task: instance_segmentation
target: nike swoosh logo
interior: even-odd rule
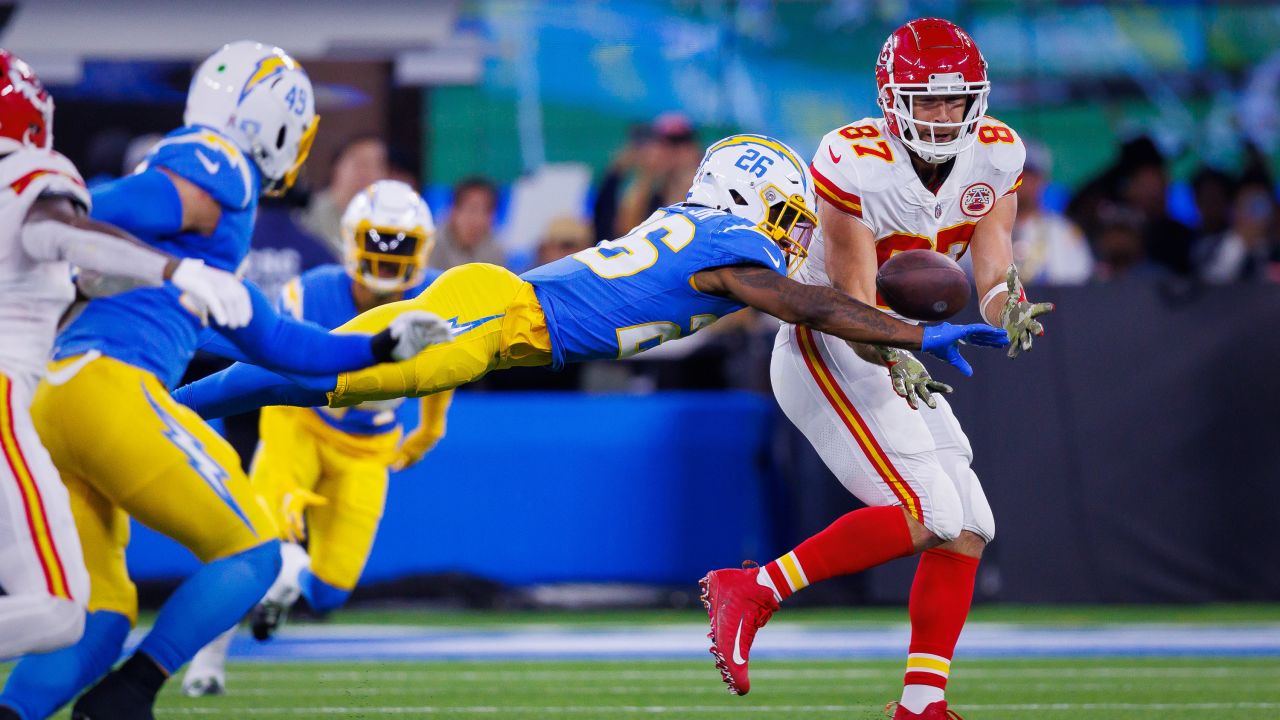
[[[451,327],[451,336],[456,337],[474,328],[500,318],[504,317],[504,314],[497,314],[481,318],[462,324],[458,324],[458,317],[456,316],[448,321]]]
[[[77,360],[67,365],[56,370],[47,370],[45,379],[48,383],[55,386],[60,386],[68,382],[82,369],[91,362],[102,356],[99,350],[90,350],[85,353]]]
[[[828,145],[828,151],[830,156],[833,163],[839,163],[842,158],[842,155],[836,155],[833,149]]]
[[[221,163],[210,160],[201,150],[197,149],[195,153],[198,159],[209,174],[212,175],[216,174],[220,168]]]
[[[734,643],[733,660],[734,663],[740,665],[744,664],[748,661],[741,655],[741,646],[740,642],[743,624],[745,618],[741,618],[739,624]]]
[[[781,263],[780,259],[776,258],[772,253],[766,250],[766,254],[768,255],[770,260],[773,264],[775,268],[780,269],[781,267]]]

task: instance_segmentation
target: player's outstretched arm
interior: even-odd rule
[[[241,329],[216,328],[244,354],[234,357],[271,370],[308,375],[324,375],[361,369],[372,365],[408,359],[430,345],[449,341],[451,337],[449,325],[437,316],[421,311],[408,311],[399,315],[387,328],[375,335],[331,333],[320,326],[278,312],[262,292],[250,283],[245,283],[249,288],[253,303],[253,321]]]
[[[311,407],[327,405],[327,393],[336,387],[337,375],[286,377],[250,364],[236,363],[219,372],[178,388],[172,394],[176,400],[192,409],[204,419],[218,418],[247,412],[267,406],[280,405]]]
[[[967,375],[973,371],[960,355],[957,346],[960,342],[1002,348],[1007,342],[1005,331],[980,324],[957,326],[946,323],[925,327],[903,322],[829,287],[799,283],[761,266],[749,265],[732,265],[701,271],[695,275],[695,283],[702,292],[725,295],[790,323],[801,324],[848,341],[922,350],[938,357],[955,366]]]

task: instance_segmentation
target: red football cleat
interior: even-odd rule
[[[892,712],[892,720],[964,720],[959,714],[947,707],[947,701],[943,700],[929,704],[921,713],[914,713],[902,706],[897,702],[890,702],[885,707],[886,717]]]
[[[723,569],[710,572],[699,582],[702,589],[701,599],[708,612],[710,624],[711,653],[731,694],[746,695],[750,688],[748,666],[750,649],[757,631],[765,625],[779,606],[772,590],[758,584],[756,580],[760,567],[747,561],[742,569]]]

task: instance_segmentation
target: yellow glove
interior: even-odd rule
[[[422,397],[420,401],[420,425],[412,432],[405,436],[389,468],[393,471],[400,471],[415,464],[425,456],[445,434],[447,411],[451,403],[453,391],[446,391],[436,394]]]
[[[294,487],[281,495],[281,511],[285,521],[284,528],[289,540],[300,543],[306,538],[305,513],[308,507],[328,505],[328,500],[317,494],[299,487]]]
[[[390,470],[398,472],[418,463],[439,439],[426,433],[412,433],[406,437],[397,450],[395,458],[389,466]]]

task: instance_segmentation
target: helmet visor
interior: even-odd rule
[[[776,203],[770,207],[766,216],[760,227],[768,235],[788,254],[805,258],[817,222],[814,213],[808,209],[802,195],[792,195],[784,200]]]
[[[357,230],[355,254],[355,277],[364,284],[375,289],[389,291],[405,289],[416,283],[425,269],[426,254],[430,240],[427,235],[391,228],[363,225]]]

